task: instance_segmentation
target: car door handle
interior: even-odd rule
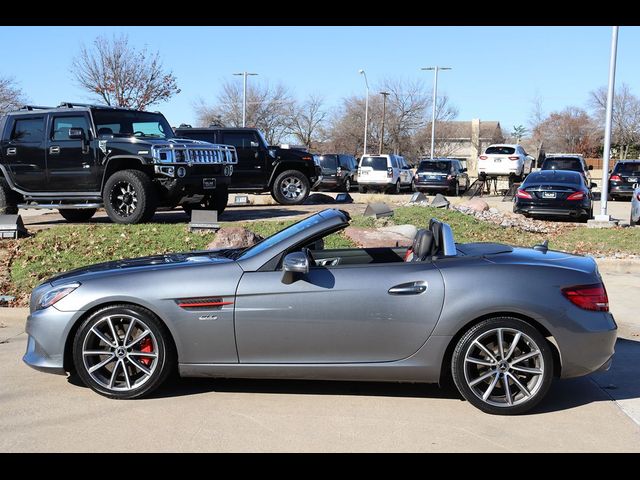
[[[60,147],[58,146],[51,146],[49,149],[49,153],[52,154],[59,154],[60,152]]]
[[[427,286],[425,282],[411,282],[397,285],[389,289],[388,293],[392,295],[417,295],[422,293],[427,290]]]
[[[7,155],[16,155],[17,153],[17,148],[13,147],[9,147],[8,149],[7,147]]]

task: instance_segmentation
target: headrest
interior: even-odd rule
[[[113,135],[113,131],[111,128],[105,127],[103,127],[98,129],[98,136],[109,135]]]
[[[423,229],[418,230],[414,239],[412,248],[413,252],[413,261],[424,261],[427,257],[432,255],[433,243],[434,238],[432,232],[429,230]]]

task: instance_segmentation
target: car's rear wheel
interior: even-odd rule
[[[151,179],[143,172],[136,170],[122,170],[111,175],[104,186],[103,201],[108,215],[113,222],[124,224],[134,224],[150,221],[155,212],[157,204],[156,193]]]
[[[543,399],[549,389],[553,375],[553,355],[547,341],[533,326],[519,319],[508,317],[499,317],[483,321],[470,328],[458,341],[452,357],[452,375],[455,385],[466,400],[486,413],[506,415],[521,414],[531,409]]]
[[[14,193],[10,188],[7,181],[4,178],[0,178],[0,214],[14,215],[18,213],[18,209],[17,204]]]
[[[401,187],[400,180],[398,180],[395,184],[390,190],[390,193],[396,194],[400,194],[401,192]]]
[[[343,187],[344,192],[350,192],[351,188],[351,182],[349,178],[347,177],[345,180]]]
[[[358,192],[362,194],[366,193],[367,191],[367,187],[360,185],[358,187]]]
[[[129,399],[138,398],[148,394],[162,384],[175,367],[175,353],[166,327],[149,311],[141,307],[129,305],[113,305],[95,312],[81,325],[76,334],[73,347],[74,366],[79,376],[86,385],[98,393],[107,397],[117,399]]]
[[[75,223],[78,222],[85,222],[89,220],[93,217],[97,210],[98,209],[59,209],[59,214],[69,222]]]

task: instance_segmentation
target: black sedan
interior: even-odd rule
[[[567,218],[571,218],[585,222],[593,216],[593,196],[582,175],[578,172],[562,170],[544,170],[531,173],[517,190],[515,195],[513,211],[528,216],[561,216]]]
[[[463,168],[459,160],[446,158],[433,158],[435,159],[422,160],[419,165],[413,181],[413,190],[422,192],[431,191],[445,191],[452,195],[458,196],[469,188],[470,181],[466,172],[467,168]]]
[[[612,200],[623,198],[631,199],[635,188],[637,187],[640,182],[640,160],[627,160],[623,161],[618,161],[611,172],[609,179],[609,194]]]

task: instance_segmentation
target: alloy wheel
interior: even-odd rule
[[[304,187],[300,179],[293,176],[288,176],[283,179],[280,185],[281,193],[285,198],[293,200],[299,198],[303,193]]]
[[[496,328],[484,332],[474,339],[467,349],[464,356],[464,378],[471,391],[481,400],[490,405],[498,407],[512,407],[526,402],[537,394],[543,383],[545,365],[543,355],[540,348],[532,338],[519,330],[511,328]]]
[[[149,380],[158,366],[158,355],[159,349],[157,340],[151,329],[144,321],[131,315],[121,314],[115,314],[102,317],[87,331],[82,344],[82,358],[87,374],[100,386],[111,391],[124,392],[139,388]]]
[[[115,184],[112,188],[110,196],[110,200],[113,207],[120,216],[124,217],[128,217],[136,210],[138,202],[138,196],[134,186],[130,183],[126,181],[122,181]]]

